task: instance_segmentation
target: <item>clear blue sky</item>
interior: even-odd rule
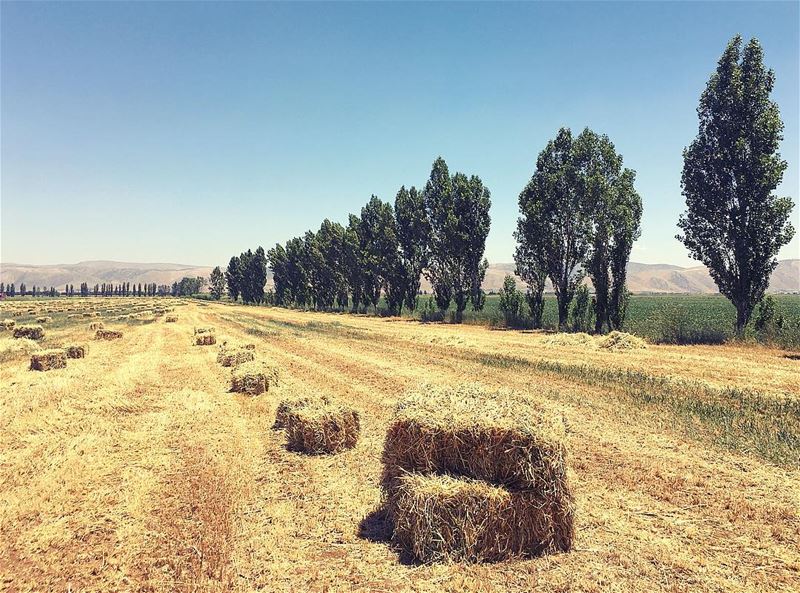
[[[437,155],[443,155],[452,170],[480,175],[492,192],[492,226],[486,253],[492,262],[511,262],[518,194],[532,174],[537,154],[562,125],[607,133],[636,175],[645,208],[642,237],[632,253],[635,261],[690,265],[683,246],[673,239],[684,200],[680,194],[681,151],[697,133],[697,100],[728,40],[736,33],[762,40],[767,63],[778,75],[775,93],[786,126],[782,153],[790,165],[779,193],[798,199],[798,3],[694,3],[688,2],[489,4],[20,3],[2,2],[2,262],[69,263],[87,259],[225,264],[231,255],[262,243],[266,247],[318,226],[323,218],[344,221],[374,194],[391,201],[401,184],[422,186]],[[798,238],[780,256],[799,257]]]

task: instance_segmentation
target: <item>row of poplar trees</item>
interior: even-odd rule
[[[431,284],[436,305],[442,313],[455,303],[455,321],[460,321],[467,306],[480,310],[486,301],[481,286],[488,264],[483,256],[490,225],[490,193],[479,177],[457,173],[451,175],[445,161],[440,157],[434,162],[429,179],[423,189],[401,187],[392,205],[373,195],[357,216],[350,213],[347,226],[325,219],[317,231],[309,231],[269,250],[266,256],[274,281],[273,304],[323,310],[336,308],[362,311],[371,306],[376,310],[383,294],[389,313],[398,314],[405,308],[413,312],[417,307],[421,276],[425,275]],[[262,276],[267,271],[262,248],[254,254],[232,258],[226,273],[229,293],[234,301],[240,294],[245,302],[264,301]],[[247,294],[242,283],[249,283],[253,291]]]

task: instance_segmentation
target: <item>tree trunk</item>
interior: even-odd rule
[[[737,303],[736,306],[737,310],[736,333],[737,337],[741,338],[744,337],[744,331],[747,324],[750,316],[747,305],[746,303]]]
[[[558,326],[559,331],[566,331],[567,327],[568,319],[568,310],[569,304],[566,300],[566,296],[562,293],[557,294],[558,310],[559,319]]]

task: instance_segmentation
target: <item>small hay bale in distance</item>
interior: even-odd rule
[[[14,329],[15,325],[16,325],[16,321],[12,319],[3,319],[0,323],[0,330],[9,330]]]
[[[173,315],[169,315],[165,317],[165,323],[174,323],[178,321],[178,317]]]
[[[14,329],[13,336],[15,338],[27,338],[33,340],[38,340],[44,338],[44,332],[42,327],[38,325],[20,325]]]
[[[215,329],[212,327],[200,327],[198,328],[194,328],[194,335],[199,335],[211,333],[214,333]]]
[[[95,334],[95,340],[113,340],[122,338],[123,334],[122,332],[117,330],[103,329],[98,329]]]
[[[318,400],[299,407],[288,413],[285,422],[287,441],[287,445],[290,450],[314,454],[331,454],[355,447],[358,441],[360,433],[360,417],[357,411],[341,404],[331,402],[327,403]]]
[[[216,344],[216,336],[212,333],[204,333],[195,335],[195,345],[202,346],[212,345]]]
[[[76,359],[85,358],[88,351],[88,347],[84,345],[72,345],[64,347],[64,350],[67,358]]]
[[[617,331],[612,331],[607,335],[599,339],[598,344],[599,348],[617,351],[622,350],[627,350],[646,349],[647,345],[645,341],[631,334]]]
[[[258,361],[250,361],[242,364],[234,368],[231,375],[231,392],[245,393],[251,395],[257,395],[264,392],[277,385],[279,377],[279,373],[277,367]]]
[[[393,526],[392,541],[415,561],[426,563],[439,562],[493,562],[515,557],[537,555],[548,550],[548,543],[553,541],[552,526],[554,522],[539,505],[547,504],[547,495],[530,491],[516,492],[483,481],[440,475],[407,474],[399,479],[395,490],[387,505],[388,514]]]
[[[384,448],[382,485],[390,505],[407,474],[438,475],[456,475],[504,488],[513,494],[512,500],[525,505],[525,510],[514,509],[515,516],[524,517],[526,525],[537,527],[529,539],[506,543],[506,550],[532,555],[547,551],[568,551],[574,539],[574,498],[567,478],[565,424],[561,415],[547,413],[534,407],[529,399],[508,391],[490,391],[474,384],[450,387],[425,386],[413,392],[398,404],[396,416],[388,428]],[[477,558],[485,553],[475,551],[473,555]],[[535,504],[527,504],[529,499],[535,500]],[[406,552],[413,553],[412,545]]]
[[[89,324],[89,329],[93,331],[95,331],[99,329],[104,329],[105,326],[104,326],[103,322],[93,322]]]
[[[280,401],[276,410],[276,416],[273,428],[279,429],[287,427],[288,415],[308,405],[325,405],[330,403],[328,396],[323,394],[318,396],[297,396],[286,398]]]
[[[224,367],[231,367],[255,360],[255,354],[254,350],[241,347],[237,347],[223,346],[217,354],[217,362]]]
[[[38,352],[31,355],[30,370],[42,371],[46,371],[54,369],[65,368],[67,365],[67,356],[65,351],[60,349],[51,349]]]

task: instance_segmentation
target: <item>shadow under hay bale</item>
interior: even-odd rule
[[[289,414],[290,414],[308,405],[325,405],[331,402],[328,396],[323,394],[318,396],[297,396],[291,397],[281,400],[276,409],[276,417],[272,428],[281,429],[286,427]]]
[[[95,340],[113,340],[122,338],[123,334],[122,332],[117,330],[100,329],[95,332]]]
[[[242,364],[234,368],[231,375],[231,391],[251,395],[257,395],[267,391],[278,384],[279,374],[278,368],[259,361],[250,361]]]
[[[13,334],[13,338],[26,338],[34,340],[38,340],[44,338],[44,332],[42,327],[37,325],[22,325],[15,328]]]
[[[54,369],[65,368],[67,365],[67,358],[66,354],[63,350],[53,349],[41,351],[31,355],[30,370],[42,371],[46,371]]]
[[[351,408],[339,404],[318,402],[314,403],[309,403],[288,413],[286,419],[287,448],[294,451],[312,454],[334,453],[355,447],[358,441],[360,433],[360,417],[358,412]]]
[[[254,360],[255,356],[254,350],[238,347],[232,347],[223,345],[217,355],[217,362],[224,367],[233,367]]]
[[[195,335],[195,345],[202,346],[212,345],[216,344],[216,336],[211,333],[203,333]]]
[[[445,559],[474,561],[495,560],[520,555],[531,556],[546,552],[570,550],[574,536],[574,499],[567,479],[565,429],[562,417],[536,409],[527,398],[505,391],[487,391],[479,386],[463,385],[449,388],[425,387],[412,393],[398,404],[396,417],[388,428],[382,460],[384,465],[382,484],[390,515],[394,521],[394,540],[406,553],[423,563]]]
[[[85,358],[88,351],[88,347],[81,345],[72,345],[64,348],[65,353],[67,358],[74,359]]]
[[[104,324],[101,322],[92,322],[94,323],[90,323],[89,328],[90,330],[94,331],[100,329],[104,329]]]

